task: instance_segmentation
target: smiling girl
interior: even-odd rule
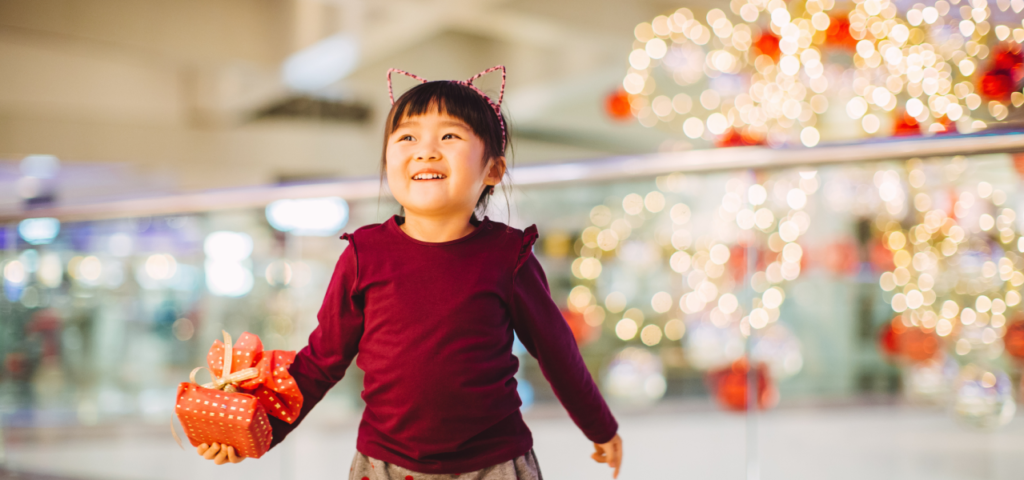
[[[471,84],[474,79],[496,69],[505,70],[496,66],[466,81],[428,81],[400,72],[423,82],[394,101],[385,126],[382,171],[403,214],[341,236],[349,241],[337,264],[318,316],[319,324],[289,369],[304,397],[301,413],[293,424],[269,417],[273,432],[271,447],[281,442],[343,376],[353,358],[365,373],[362,397],[366,403],[349,478],[354,480],[509,479],[542,479],[530,432],[521,415],[515,377],[520,362],[511,352],[515,333],[534,358],[572,419],[594,446],[593,460],[611,466],[617,479],[623,451],[618,426],[585,366],[569,328],[550,295],[545,274],[531,249],[538,235],[535,225],[521,231],[475,214],[486,209],[489,197],[505,175],[508,129],[500,109],[501,95],[496,103]],[[241,461],[231,446],[200,445],[197,452],[218,464]]]

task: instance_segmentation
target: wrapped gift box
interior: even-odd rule
[[[234,447],[237,454],[247,457],[260,458],[269,448],[273,433],[266,416],[270,414],[290,423],[298,416],[302,403],[302,395],[287,369],[296,356],[294,351],[264,351],[258,336],[245,332],[233,346],[230,335],[224,331],[224,343],[217,340],[211,348],[206,362],[215,381],[199,386],[195,381],[195,375],[202,366],[192,371],[189,382],[179,384],[175,411],[192,445],[219,443]]]
[[[203,443],[209,445],[215,442],[234,447],[237,454],[247,457],[258,458],[269,449],[272,434],[264,407],[253,395],[241,393],[231,393],[184,382],[179,385],[176,412],[186,434],[193,446],[197,446]]]

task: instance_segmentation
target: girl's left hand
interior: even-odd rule
[[[225,463],[239,463],[245,459],[245,457],[237,454],[233,446],[224,445],[214,442],[212,445],[202,444],[197,447],[197,453],[201,455],[208,460],[213,460],[216,465],[221,465]]]
[[[597,463],[607,463],[610,467],[614,468],[613,478],[617,478],[620,468],[622,460],[623,452],[622,440],[617,433],[609,442],[602,444],[594,443],[595,451],[591,456]]]

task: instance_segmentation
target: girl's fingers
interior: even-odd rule
[[[611,461],[610,459],[609,465],[614,467],[615,471],[612,478],[617,478],[621,465],[623,455],[622,446],[621,442],[615,442],[612,447],[613,451]]]
[[[601,463],[606,463],[606,456],[602,448],[598,443],[594,443],[595,451],[591,456],[596,462]]]
[[[219,452],[214,459],[214,463],[217,465],[222,465],[228,461],[227,456],[227,448],[221,448]]]
[[[216,456],[220,449],[220,445],[215,442],[204,452],[203,457],[208,460],[212,460]]]
[[[617,454],[609,461],[609,465],[615,469],[614,471],[613,478],[617,478],[620,469],[621,463],[621,454]]]
[[[238,463],[242,461],[245,457],[240,455],[237,455],[233,446],[229,446],[227,449],[228,453],[228,458],[231,463]]]
[[[213,460],[215,464],[220,465],[228,462],[233,463],[240,463],[245,457],[236,453],[233,446],[221,445],[215,441],[211,446],[204,443],[197,446],[197,452],[208,460]]]

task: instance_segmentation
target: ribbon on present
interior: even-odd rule
[[[244,368],[231,373],[236,362],[237,358],[233,358],[234,350],[230,334],[222,329],[224,341],[216,340],[210,350],[208,357],[208,366],[214,381],[201,385],[202,387],[230,392],[237,392],[237,383],[259,376],[259,369],[254,367]],[[198,371],[205,367],[196,367],[190,374],[189,378],[192,383],[197,383],[195,377]],[[241,344],[242,338],[249,334],[245,331],[239,339]],[[260,352],[263,347],[260,343]],[[247,356],[250,352],[244,352]],[[226,370],[222,367],[226,365]]]
[[[215,341],[208,355],[208,366],[215,381],[201,386],[208,388],[216,388],[231,392],[237,391],[254,395],[269,414],[289,423],[293,423],[299,414],[304,398],[287,368],[293,363],[296,353],[292,351],[276,350],[264,351],[262,343],[258,336],[244,331],[233,346],[230,335],[224,331],[224,342]],[[202,366],[192,371],[190,378],[195,384],[194,375]]]

